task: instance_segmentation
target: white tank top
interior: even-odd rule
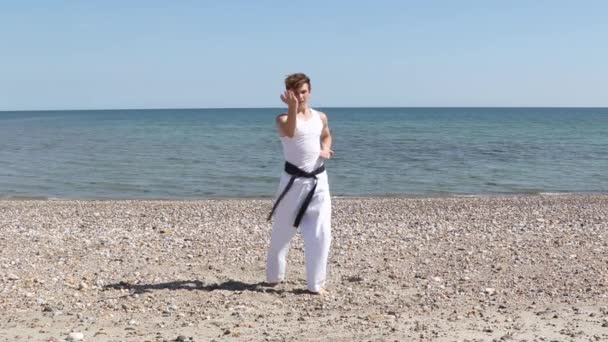
[[[286,161],[296,166],[300,169],[307,172],[312,172],[324,163],[320,155],[321,148],[320,141],[323,125],[321,118],[318,112],[311,108],[311,117],[307,120],[297,118],[295,134],[292,138],[285,136],[281,137],[284,157]]]

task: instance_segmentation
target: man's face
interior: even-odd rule
[[[307,105],[310,97],[310,92],[309,85],[306,83],[296,89],[292,89],[297,98],[300,105]]]

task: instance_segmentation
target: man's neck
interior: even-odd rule
[[[305,106],[301,108],[298,108],[297,114],[300,115],[308,116],[311,111],[310,112],[310,107],[306,106]]]

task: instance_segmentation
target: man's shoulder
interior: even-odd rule
[[[275,120],[279,123],[283,123],[287,122],[288,113],[282,113],[277,115]]]
[[[321,119],[324,121],[327,121],[327,116],[324,112],[317,110],[316,111]]]

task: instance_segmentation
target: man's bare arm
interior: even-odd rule
[[[295,135],[298,101],[294,92],[288,89],[284,94],[281,95],[281,100],[288,105],[288,110],[287,115],[279,115],[276,120],[277,125],[281,136],[286,136],[291,138]]]
[[[332,142],[332,138],[330,130],[328,125],[328,121],[327,117],[325,113],[319,112],[321,119],[323,123],[323,129],[321,135],[320,141],[321,145],[321,150],[320,154],[322,158],[326,159],[330,159],[333,155],[333,150],[331,150]]]

